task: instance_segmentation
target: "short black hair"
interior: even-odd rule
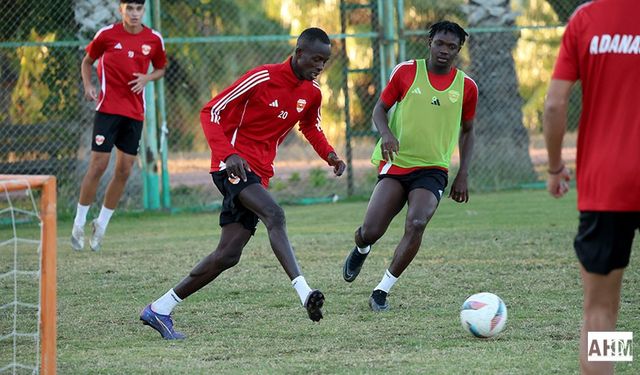
[[[429,38],[431,39],[439,32],[449,32],[455,34],[459,37],[461,47],[465,43],[466,38],[469,34],[458,24],[454,22],[444,20],[431,25],[429,32]]]
[[[145,4],[145,0],[120,0],[120,3],[123,4],[138,4],[143,5]]]
[[[297,40],[297,44],[300,44],[302,42],[312,42],[318,40],[325,44],[331,44],[328,36],[325,31],[319,28],[313,27],[312,28],[308,28],[303,31],[300,35]]]

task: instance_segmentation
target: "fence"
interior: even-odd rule
[[[375,172],[368,160],[376,140],[371,121],[371,111],[395,63],[408,59],[427,57],[426,26],[444,17],[461,23],[471,34],[459,57],[459,66],[475,79],[480,91],[476,122],[476,150],[471,172],[472,188],[477,191],[509,188],[539,181],[544,157],[541,130],[542,101],[566,18],[580,1],[525,0],[515,1],[433,1],[385,0],[372,1],[302,0],[186,1],[147,1],[147,22],[164,35],[169,63],[163,83],[155,82],[156,111],[147,120],[139,161],[129,182],[121,206],[131,208],[160,207],[158,191],[164,191],[162,206],[176,208],[192,208],[213,205],[219,198],[208,176],[209,152],[197,118],[202,105],[249,69],[261,64],[283,61],[293,50],[296,35],[308,26],[320,26],[332,36],[333,58],[319,79],[323,94],[323,129],[342,157],[349,159],[349,175],[336,179],[298,132],[293,132],[279,149],[271,190],[280,201],[307,202],[351,196],[365,196],[374,188]],[[84,101],[79,69],[85,46],[97,29],[119,19],[116,0],[55,0],[46,2],[30,1],[0,3],[0,174],[34,173],[58,175],[60,209],[72,210],[76,203],[80,181],[88,165],[94,104]],[[571,125],[574,130],[580,105],[571,105]],[[572,136],[568,136],[566,155],[572,155]],[[108,171],[98,192],[103,192],[110,175]]]

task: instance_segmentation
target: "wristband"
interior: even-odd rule
[[[561,168],[557,168],[559,169],[553,171],[549,169],[547,171],[548,174],[553,175],[557,175],[561,173],[565,168],[565,164],[563,162],[560,167]]]

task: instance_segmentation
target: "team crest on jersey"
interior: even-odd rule
[[[151,46],[147,45],[148,44],[143,44],[141,47],[142,52],[144,55],[148,55],[149,54],[151,50]]]
[[[103,144],[105,140],[105,137],[103,135],[99,135],[99,134],[95,136],[95,144],[99,146]]]
[[[305,99],[298,99],[296,109],[298,113],[299,113],[303,111],[307,103]]]
[[[448,96],[450,100],[452,103],[456,103],[459,100],[460,96],[460,92],[459,92],[455,90],[449,90],[448,92]]]

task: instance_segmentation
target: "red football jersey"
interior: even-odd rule
[[[263,186],[268,186],[268,181],[274,174],[273,165],[278,145],[282,142],[293,127],[299,122],[299,129],[311,144],[319,156],[326,161],[328,154],[335,150],[329,144],[320,126],[321,120],[320,110],[322,97],[318,82],[298,79],[293,72],[290,58],[283,63],[264,65],[252,69],[206,104],[201,112],[201,124],[211,150],[211,171],[218,171],[226,168],[224,161],[229,155],[237,154],[246,160],[253,171],[261,177]]]
[[[117,23],[103,28],[97,32],[91,43],[85,48],[90,57],[98,61],[97,71],[100,84],[100,92],[96,110],[104,113],[121,115],[138,120],[144,120],[145,103],[144,98],[144,92],[136,94],[131,91],[131,87],[128,83],[136,78],[133,73],[148,73],[149,66],[152,62],[155,69],[162,69],[167,63],[163,39],[160,33],[145,26],[139,34],[132,34],[126,31],[122,23]]]
[[[554,79],[573,81],[580,80],[583,92],[582,111],[579,126],[577,152],[577,171],[578,209],[582,211],[640,211],[640,110],[637,90],[640,86],[640,23],[637,18],[640,13],[640,2],[636,0],[601,0],[588,3],[578,8],[572,16],[566,28],[553,75]]]
[[[409,60],[396,65],[391,74],[390,80],[382,93],[380,98],[383,103],[390,107],[402,100],[413,83],[416,75],[416,64],[415,60]],[[465,75],[464,82],[463,103],[461,120],[466,121],[472,120],[475,116],[476,108],[478,97],[478,88],[475,82],[470,77]],[[432,87],[441,91],[447,89],[453,82],[458,71],[454,68],[447,74],[441,75],[428,72],[428,78]],[[403,168],[393,165],[389,166],[386,162],[382,161],[378,167],[380,173],[396,175],[403,175],[425,167]]]

